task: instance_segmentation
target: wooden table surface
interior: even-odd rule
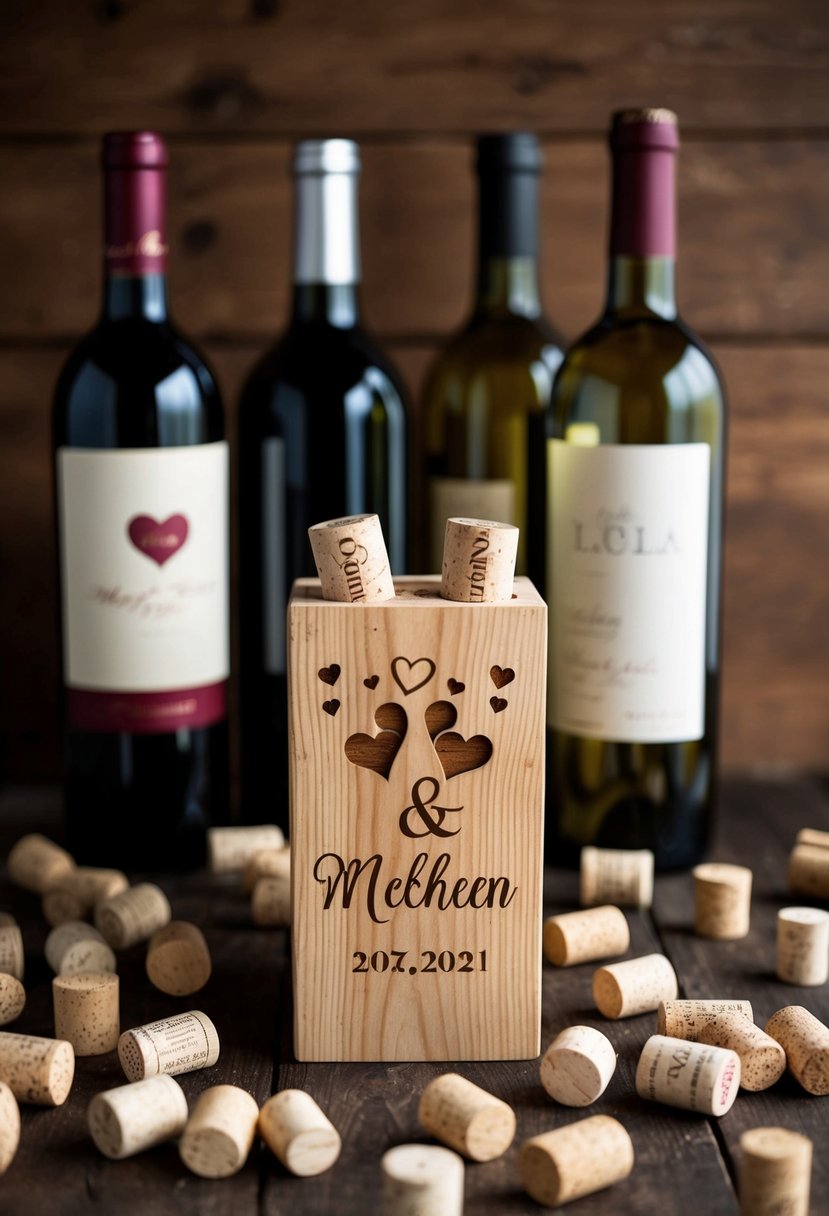
[[[78,1059],[73,1088],[63,1108],[22,1107],[21,1147],[0,1184],[0,1216],[106,1213],[148,1216],[226,1213],[268,1216],[362,1216],[380,1211],[380,1157],[394,1144],[428,1139],[418,1129],[416,1104],[425,1084],[448,1066],[422,1064],[299,1064],[292,1055],[289,944],[287,930],[254,928],[240,886],[200,873],[183,878],[153,875],[170,897],[174,916],[203,926],[215,964],[209,984],[194,997],[175,999],[152,988],[144,972],[144,947],[137,946],[119,956],[123,1029],[194,1007],[210,1014],[219,1029],[223,1052],[214,1068],[178,1078],[191,1103],[205,1087],[230,1082],[249,1090],[260,1104],[274,1091],[293,1086],[310,1091],[341,1132],[343,1152],[334,1168],[318,1178],[293,1179],[259,1142],[242,1171],[230,1180],[205,1181],[189,1173],[170,1144],[122,1162],[109,1162],[97,1152],[86,1130],[86,1108],[94,1093],[125,1082],[115,1054]],[[570,1206],[578,1216],[669,1214],[716,1216],[738,1212],[735,1180],[740,1133],[755,1125],[779,1125],[809,1134],[815,1144],[811,1215],[829,1214],[829,1099],[810,1096],[788,1074],[765,1093],[741,1092],[730,1113],[716,1121],[643,1101],[635,1093],[633,1078],[639,1050],[656,1028],[655,1013],[608,1023],[591,1002],[592,963],[561,971],[544,963],[543,1046],[568,1024],[585,1023],[605,1031],[618,1051],[618,1068],[605,1094],[591,1109],[576,1111],[555,1105],[540,1086],[537,1060],[451,1066],[514,1105],[519,1120],[515,1145],[497,1162],[466,1165],[465,1214],[528,1214],[542,1210],[521,1191],[516,1148],[527,1137],[597,1112],[619,1117],[631,1134],[637,1160],[629,1180]],[[741,942],[704,942],[692,934],[692,887],[689,873],[657,877],[653,909],[630,912],[631,956],[662,949],[675,964],[683,996],[749,998],[760,1025],[780,1006],[799,1003],[829,1022],[829,985],[807,989],[785,985],[774,978],[776,912],[786,904],[815,902],[791,895],[786,884],[787,858],[798,827],[829,828],[829,786],[814,778],[780,781],[729,780],[722,789],[718,836],[711,858],[749,864],[755,873],[751,934]],[[49,970],[42,955],[47,928],[37,899],[8,883],[4,868],[0,874],[0,909],[14,913],[23,928],[28,1004],[17,1022],[3,1029],[47,1036],[54,1034]],[[37,829],[59,838],[58,798],[53,792],[9,790],[0,797],[0,848],[3,858],[18,836]],[[545,888],[547,914],[577,907],[577,875],[550,869]]]

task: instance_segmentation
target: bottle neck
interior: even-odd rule
[[[637,257],[618,255],[610,259],[606,312],[615,316],[653,315],[668,319],[675,319],[677,314],[674,285],[675,277],[675,258],[661,256]]]
[[[359,319],[359,285],[361,277],[357,193],[358,177],[356,172],[335,172],[299,173],[295,180],[294,228],[294,281],[293,312],[295,322],[319,321],[342,328],[354,327]]]
[[[481,173],[479,180],[478,275],[475,306],[477,315],[511,315],[535,318],[541,314],[538,262],[538,176],[535,171],[503,171]]]
[[[675,285],[675,150],[663,147],[622,147],[614,150],[607,312],[616,315],[654,315],[669,319],[676,318]]]
[[[142,319],[158,323],[167,319],[166,277],[162,274],[148,274],[139,276],[109,275],[105,278],[104,289],[103,315],[108,320]]]
[[[166,238],[166,173],[163,167],[130,167],[106,168],[104,181],[105,193],[104,290],[103,313],[108,320],[139,318],[158,322],[166,319],[166,265],[168,248]]]

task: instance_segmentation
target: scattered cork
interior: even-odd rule
[[[447,1073],[433,1079],[423,1091],[418,1108],[418,1118],[421,1125],[428,1133],[471,1160],[482,1162],[492,1160],[502,1155],[513,1141],[516,1129],[516,1115],[509,1105],[456,1073]]]
[[[753,1022],[754,1018],[753,1010],[750,1002],[746,1000],[716,999],[686,999],[662,1001],[658,1009],[657,1030],[660,1035],[688,1040],[697,1041],[701,1032],[707,1024],[724,1015],[738,1014]]]
[[[287,844],[280,848],[259,849],[251,855],[244,869],[242,888],[246,894],[251,894],[260,878],[269,877],[275,877],[290,879],[291,867],[291,847]]]
[[[386,601],[396,597],[390,564],[380,521],[376,514],[366,514],[325,521],[314,525],[307,529],[324,600],[362,604]]]
[[[12,975],[0,972],[0,1025],[6,1025],[14,1021],[22,1012],[26,1003],[26,993],[22,983]]]
[[[14,1159],[20,1141],[20,1115],[16,1097],[8,1085],[0,1080],[0,1175],[4,1174]]]
[[[11,882],[35,894],[42,895],[56,881],[75,867],[75,863],[70,854],[48,838],[35,832],[21,837],[12,848],[7,858],[7,871]]]
[[[740,1138],[741,1160],[739,1172],[739,1195],[741,1216],[809,1216],[809,1203],[813,1148],[811,1140],[802,1134],[779,1127],[756,1127],[744,1132]]]
[[[597,1100],[605,1090],[616,1068],[616,1053],[608,1038],[601,1032],[589,1026],[571,1026],[560,1032],[547,1049],[540,1063],[540,1077],[543,1087],[550,1096],[563,1105],[574,1107],[586,1106]]]
[[[698,935],[717,940],[735,940],[745,937],[749,933],[752,871],[744,866],[713,862],[696,866],[693,870],[695,907],[695,931]]]
[[[0,1031],[0,1079],[8,1085],[19,1102],[48,1106],[61,1106],[71,1090],[75,1069],[75,1055],[71,1043],[66,1041]]]
[[[649,849],[632,850],[597,848],[590,845],[581,849],[580,862],[580,901],[583,907],[606,904],[635,907],[651,907],[653,898],[654,866],[654,853]]]
[[[212,1021],[202,1011],[193,1011],[125,1031],[118,1040],[118,1056],[125,1074],[132,1082],[160,1073],[175,1075],[213,1066],[219,1058],[220,1048],[218,1034]]]
[[[791,889],[798,893],[822,899],[829,899],[829,850],[825,846],[808,843],[796,844],[790,854],[788,870],[788,882]]]
[[[130,1157],[180,1135],[186,1124],[188,1116],[187,1100],[180,1086],[170,1075],[158,1075],[97,1094],[90,1102],[87,1113],[89,1132],[96,1146],[103,1155],[111,1159],[118,1160]]]
[[[113,949],[122,950],[148,939],[159,929],[170,922],[172,913],[169,902],[163,891],[155,884],[147,882],[130,887],[96,905],[94,917],[96,926]]]
[[[441,596],[446,600],[474,603],[494,603],[509,602],[512,596],[519,535],[519,529],[512,524],[495,521],[452,517],[446,520],[442,569]]]
[[[628,1017],[658,1009],[660,1002],[674,1000],[678,994],[678,983],[675,971],[669,960],[662,954],[656,953],[605,966],[594,971],[592,984],[593,998],[598,1009],[607,1018],[616,1019]]]
[[[449,1149],[423,1144],[403,1144],[386,1151],[381,1160],[383,1179],[383,1216],[463,1216],[464,1166],[462,1158]]]
[[[259,1114],[258,1104],[250,1093],[234,1085],[223,1084],[209,1088],[200,1094],[185,1127],[179,1146],[180,1158],[192,1172],[203,1178],[226,1178],[235,1174],[244,1166],[254,1140]]]
[[[291,924],[292,915],[291,902],[291,877],[273,876],[260,878],[255,885],[251,899],[251,912],[254,923],[260,926],[287,926]]]
[[[741,1079],[741,1063],[736,1051],[655,1034],[648,1039],[641,1053],[636,1072],[636,1090],[640,1097],[705,1115],[721,1116],[726,1114],[736,1099]]]
[[[813,1095],[823,1095],[829,1093],[829,1028],[802,1006],[787,1006],[777,1011],[768,1021],[765,1028],[766,1033],[779,1042],[785,1052],[788,1067],[803,1088]]]
[[[608,958],[625,953],[630,946],[630,935],[628,923],[624,914],[619,908],[610,904],[585,910],[561,914],[545,919],[543,930],[543,947],[545,956],[554,966],[569,966],[584,962]]]
[[[126,890],[129,884],[126,875],[118,870],[93,867],[76,867],[59,877],[43,894],[42,906],[45,919],[53,927],[71,921],[90,919],[97,904]]]
[[[332,1166],[341,1154],[341,1139],[336,1129],[309,1094],[301,1090],[285,1089],[267,1100],[259,1113],[258,1130],[262,1139],[285,1167],[296,1176],[304,1177],[318,1175]]]
[[[630,1175],[634,1164],[634,1150],[629,1134],[619,1121],[607,1115],[595,1115],[529,1139],[522,1144],[520,1152],[520,1168],[524,1188],[535,1201],[546,1206],[558,1206],[618,1183]]]
[[[256,852],[267,849],[282,849],[285,845],[284,835],[279,826],[272,824],[208,828],[208,858],[210,872],[215,875],[234,874],[242,874],[251,858]]]
[[[0,973],[9,975],[20,981],[24,979],[25,959],[21,930],[13,919],[9,917],[10,923],[0,925]]]
[[[115,972],[117,967],[115,955],[101,933],[86,921],[67,921],[51,930],[46,939],[44,951],[47,962],[53,971],[59,975],[88,971],[93,972]]]
[[[56,977],[52,980],[55,1027],[56,1037],[71,1042],[76,1056],[93,1056],[105,1054],[117,1049],[120,1031],[119,994],[119,980],[116,974],[108,973],[75,973]]]
[[[741,1064],[741,1087],[754,1092],[765,1090],[775,1083],[784,1073],[786,1066],[785,1052],[778,1042],[751,1021],[739,1014],[727,1014],[710,1020],[699,1033],[697,1042],[730,1049],[738,1054]]]
[[[820,830],[809,828],[803,828],[798,831],[796,839],[796,844],[798,844],[829,848],[829,831]]]
[[[146,960],[147,975],[155,987],[168,995],[179,996],[190,995],[204,987],[210,977],[212,968],[210,952],[203,934],[195,924],[182,921],[173,921],[157,930],[149,941]]]
[[[829,977],[829,912],[811,907],[787,907],[779,910],[777,917],[777,935],[776,974],[782,981],[801,986],[821,986]]]

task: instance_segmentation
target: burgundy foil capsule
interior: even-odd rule
[[[610,245],[610,256],[649,257],[675,257],[675,155],[680,145],[676,115],[665,109],[620,110],[614,114],[610,137],[610,144],[613,157],[613,188],[615,198],[626,200],[627,206],[614,206]]]
[[[166,169],[168,162],[167,150],[162,137],[153,131],[111,133],[104,136],[102,153],[105,187],[105,264],[107,274],[134,276],[165,273],[166,265]]]

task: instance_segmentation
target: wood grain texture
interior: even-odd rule
[[[823,9],[811,0],[795,0],[783,16],[774,0],[681,0],[657,8],[643,0],[620,6],[609,0],[596,0],[574,7],[515,0],[507,7],[496,2],[409,0],[392,7],[379,0],[333,7],[322,0],[224,0],[207,6],[196,0],[59,4],[55,0],[13,1],[4,6],[0,64],[2,130],[16,132],[71,132],[146,125],[177,131],[268,133],[277,130],[367,132],[382,127],[411,132],[529,125],[551,130],[599,130],[610,107],[653,101],[677,109],[693,127],[827,126],[829,109],[824,76],[829,58]]]

